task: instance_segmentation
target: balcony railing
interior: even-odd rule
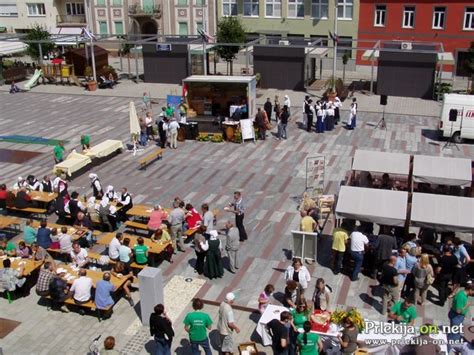
[[[86,19],[85,15],[57,15],[56,20],[57,25],[80,24],[84,24],[86,23]]]
[[[134,4],[136,5],[130,5],[128,9],[128,12],[129,16],[151,16],[160,17],[161,13],[161,6],[158,4],[147,6],[142,6],[138,4]]]

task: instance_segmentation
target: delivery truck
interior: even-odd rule
[[[465,139],[474,139],[474,95],[445,94],[443,98],[443,103],[439,125],[440,136],[448,138],[452,136],[452,140],[456,143],[461,143]]]

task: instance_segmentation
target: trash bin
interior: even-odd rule
[[[199,122],[187,122],[185,125],[185,138],[188,140],[196,140],[199,134],[198,123]]]

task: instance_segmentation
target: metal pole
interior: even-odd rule
[[[42,64],[43,62],[43,58],[42,47],[40,43],[38,43],[39,53],[39,64]]]
[[[135,61],[136,71],[135,69],[136,73],[136,83],[138,83],[139,79],[138,62],[138,54],[137,45],[134,46],[135,52]]]
[[[338,0],[333,0],[335,1],[334,14],[334,39],[333,44],[334,42],[333,53],[333,78],[332,89],[335,90],[336,84],[336,75],[337,55],[337,19],[338,13],[337,15],[338,9]]]
[[[96,81],[97,81],[96,70],[95,58],[94,47],[93,40],[91,37],[90,41],[91,49],[91,58],[92,64],[93,76],[93,80]]]
[[[375,50],[373,50],[371,58],[371,73],[370,86],[370,90],[371,94],[374,93],[373,90],[373,86],[374,68],[374,64]]]
[[[246,74],[249,74],[249,55],[248,46],[247,45],[245,49],[246,69]]]
[[[206,43],[204,39],[203,41],[203,63],[204,67],[203,74],[206,75],[207,75],[207,58],[206,47]]]

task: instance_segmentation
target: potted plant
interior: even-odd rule
[[[84,71],[84,75],[86,79],[88,92],[89,91],[95,91],[97,88],[97,82],[92,79],[93,71],[92,67],[91,66],[87,66]]]

